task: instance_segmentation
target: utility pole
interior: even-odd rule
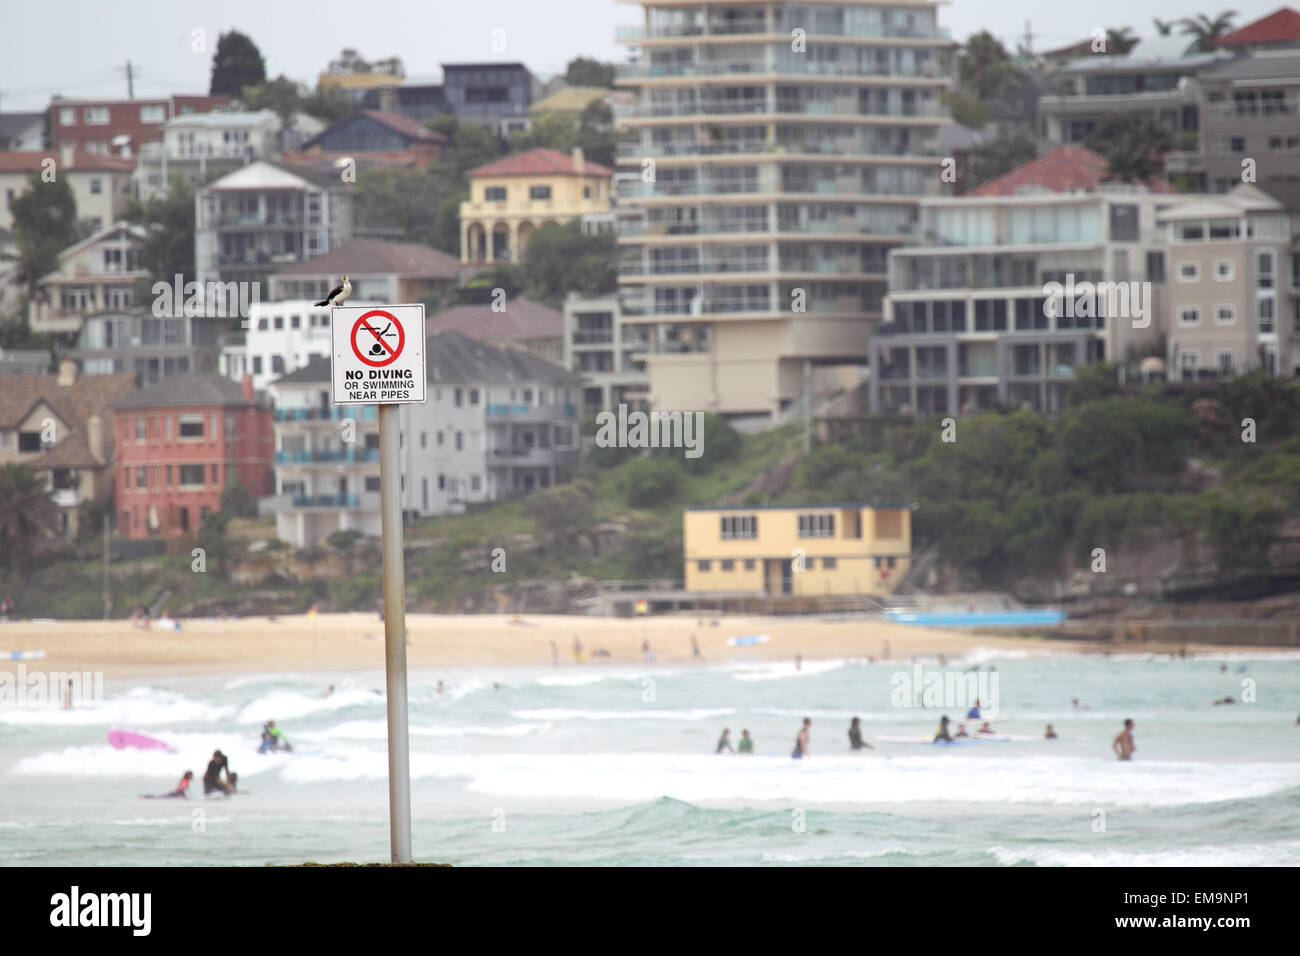
[[[132,100],[134,99],[133,83],[133,69],[131,61],[128,59],[126,62],[126,75],[128,86],[128,98]]]
[[[109,572],[110,558],[110,516],[106,514],[103,521],[103,587],[104,619],[107,620],[111,617],[112,601]]]
[[[807,454],[811,449],[811,360],[805,359],[803,365],[803,450]]]

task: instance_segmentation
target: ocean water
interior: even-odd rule
[[[976,666],[997,683],[996,729],[1014,739],[955,747],[877,742],[872,752],[850,753],[846,733],[850,717],[861,717],[867,737],[932,734],[941,711],[959,719],[958,707],[898,707],[900,675],[915,675],[912,663],[846,660],[794,663],[735,659],[693,665],[565,664],[554,668],[412,671],[410,701],[413,846],[416,859],[467,865],[988,865],[993,866],[1300,865],[1300,654],[1271,652],[1165,657],[980,651],[946,664],[952,672]],[[273,674],[106,683],[104,700],[68,711],[54,705],[0,706],[0,864],[120,866],[379,861],[388,859],[386,725],[382,672]],[[141,800],[139,794],[167,792],[186,768],[200,778],[213,748],[226,752],[245,792],[231,799]],[[115,750],[106,742],[109,729],[132,730],[166,740],[178,752]],[[301,753],[257,755],[260,726],[274,718]],[[1133,762],[1116,762],[1109,745],[1126,717],[1134,719],[1138,751]],[[746,727],[757,742],[754,756],[713,755],[724,726],[735,742]],[[812,717],[811,758],[797,762],[789,756],[802,717]],[[1213,699],[1245,693],[1255,702],[1214,707]],[[1050,721],[1060,739],[1039,739]],[[945,670],[935,661],[922,661],[926,673]]]

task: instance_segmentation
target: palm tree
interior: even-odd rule
[[[21,566],[34,550],[38,536],[43,533],[56,534],[59,527],[59,508],[54,502],[44,479],[24,464],[8,463],[0,467],[0,558],[7,572]]]
[[[1173,27],[1177,25],[1177,21],[1172,20],[1168,21],[1163,21],[1158,18],[1154,18],[1152,22],[1160,36],[1167,36],[1171,35]]]
[[[1134,35],[1132,29],[1128,27],[1110,28],[1106,30],[1107,49],[1117,56],[1126,55],[1138,42],[1139,38]]]
[[[1183,18],[1179,21],[1184,35],[1194,35],[1197,39],[1197,50],[1201,52],[1209,52],[1213,50],[1213,41],[1229,32],[1233,29],[1233,19],[1239,14],[1234,10],[1227,10],[1212,19],[1204,14],[1199,14],[1194,18]]]
[[[959,83],[963,91],[972,93],[981,100],[990,100],[1013,82],[1017,72],[1005,47],[987,31],[982,31],[969,37],[959,53],[958,62]]]

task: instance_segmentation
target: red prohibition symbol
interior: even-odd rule
[[[389,365],[401,355],[406,340],[403,326],[388,312],[377,309],[366,313],[356,320],[350,334],[350,344],[355,355],[365,365],[378,368]],[[396,344],[390,344],[389,340],[396,338]]]

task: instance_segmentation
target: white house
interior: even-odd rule
[[[239,382],[246,375],[251,375],[255,389],[262,390],[275,380],[305,367],[313,356],[329,357],[331,338],[330,322],[331,310],[327,307],[316,307],[310,298],[283,301],[251,303],[245,331],[231,336],[222,348],[219,367],[221,373]],[[383,303],[353,298],[348,300],[348,305],[379,305]]]

